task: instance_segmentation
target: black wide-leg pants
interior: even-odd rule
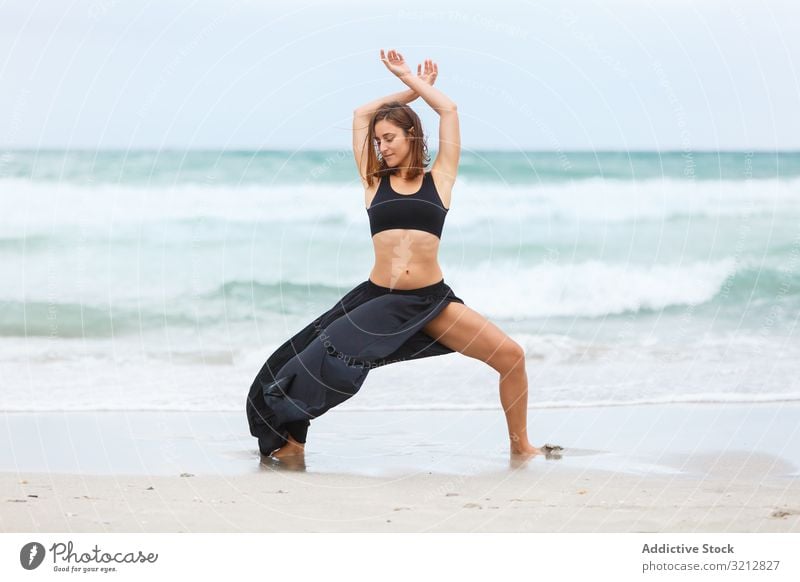
[[[252,383],[246,402],[246,412],[251,434],[258,439],[260,452],[267,456],[287,442],[288,433],[301,444],[305,442],[310,421],[351,397],[360,389],[370,369],[391,363],[452,353],[451,349],[424,333],[421,329],[439,314],[452,301],[464,303],[443,280],[429,286],[407,290],[398,290],[377,285],[368,279],[349,291],[332,307],[280,346],[267,360]]]

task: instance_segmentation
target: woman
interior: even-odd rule
[[[506,415],[512,455],[534,456],[541,451],[527,440],[527,379],[524,349],[495,325],[464,304],[444,281],[437,257],[442,229],[450,204],[460,156],[460,134],[456,104],[434,86],[439,67],[428,59],[414,77],[400,53],[380,51],[381,62],[410,89],[379,99],[354,110],[353,149],[363,186],[376,260],[368,279],[347,293],[336,305],[281,346],[267,361],[251,386],[246,407],[252,435],[258,437],[262,454],[280,458],[302,455],[309,421],[356,393],[370,369],[388,363],[459,352],[487,363],[500,374],[500,400]],[[430,172],[423,172],[429,158],[419,118],[407,104],[420,96],[440,115],[439,152]]]

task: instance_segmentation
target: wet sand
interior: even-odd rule
[[[531,410],[529,416],[533,444],[549,443],[564,447],[557,454],[522,460],[508,455],[504,418],[499,411],[333,411],[313,422],[304,459],[290,464],[260,457],[242,413],[115,412],[69,413],[7,413],[0,417],[0,432],[11,446],[0,447],[0,530],[7,532],[36,531],[155,531],[661,531],[800,531],[800,406],[789,403],[750,405],[663,405]]]

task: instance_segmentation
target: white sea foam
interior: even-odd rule
[[[259,368],[276,346],[276,342],[236,341],[232,346],[211,337],[196,343],[169,338],[157,341],[154,337],[107,341],[53,342],[41,337],[23,343],[0,339],[0,411],[86,410],[143,410],[242,411],[244,397]],[[558,335],[513,334],[526,349],[530,408],[679,403],[756,403],[800,400],[800,387],[796,378],[796,364],[800,351],[789,339],[740,335],[729,337],[699,337],[680,342],[630,340],[624,343],[577,339]],[[359,393],[343,405],[343,410],[500,410],[497,373],[481,361],[456,354],[394,364],[373,370]]]
[[[210,186],[190,184],[140,186],[106,184],[83,186],[69,182],[38,182],[16,178],[1,180],[0,221],[4,235],[31,234],[72,226],[107,229],[158,222],[208,219],[234,223],[277,222],[288,224],[336,224],[338,229],[353,229],[353,236],[360,236],[367,220],[361,184],[229,185]],[[536,222],[571,223],[662,221],[678,217],[731,217],[753,215],[780,215],[800,212],[800,180],[716,181],[689,182],[671,179],[654,179],[643,181],[606,180],[595,178],[575,182],[511,185],[496,183],[455,183],[448,222],[459,229],[487,222],[508,224]]]
[[[495,262],[477,265],[448,276],[448,282],[466,303],[477,305],[491,316],[509,318],[552,317],[595,317],[647,309],[658,310],[669,306],[699,304],[710,300],[719,292],[726,278],[735,273],[736,265],[730,258],[719,261],[648,265],[606,263],[594,260],[572,264],[541,263],[529,266],[517,266]]]

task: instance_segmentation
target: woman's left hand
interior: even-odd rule
[[[381,60],[387,68],[395,75],[402,78],[403,76],[412,74],[402,55],[393,49],[388,51],[388,55],[384,55],[384,50],[381,49],[380,54]]]

